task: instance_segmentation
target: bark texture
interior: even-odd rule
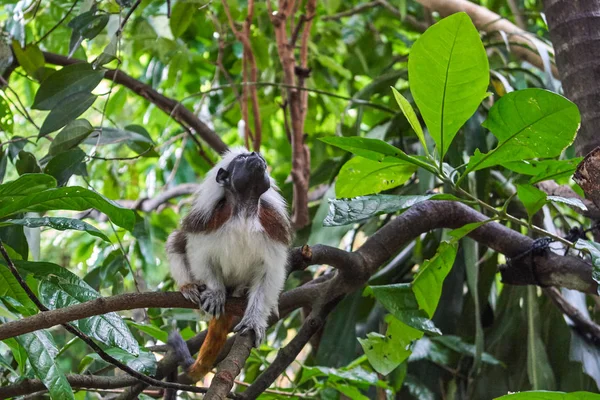
[[[600,121],[600,0],[544,0],[544,7],[550,31],[550,36],[555,49],[555,56],[565,95],[578,105],[582,118],[581,128],[576,140],[576,150],[579,155],[585,155],[600,144],[600,137],[595,131]]]

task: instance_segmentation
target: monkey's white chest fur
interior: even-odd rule
[[[269,276],[276,291],[280,291],[285,274],[285,264],[281,261],[287,259],[287,246],[269,239],[264,229],[260,223],[258,217],[247,218],[234,216],[217,230],[209,233],[187,233],[187,240],[186,251],[191,272],[196,280],[204,282],[210,289],[218,282],[210,282],[213,274],[220,275],[223,284],[227,287],[239,290],[252,286],[255,280],[264,279],[265,275]]]

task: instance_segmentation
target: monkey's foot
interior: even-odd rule
[[[255,347],[259,347],[260,343],[261,343],[265,336],[266,330],[265,324],[255,318],[247,318],[245,315],[240,322],[233,330],[235,332],[245,333],[251,330],[255,332]]]
[[[200,304],[202,309],[209,314],[217,318],[224,313],[226,296],[226,291],[223,289],[219,289],[215,290],[211,289],[205,289],[200,295]]]
[[[201,294],[206,290],[206,286],[202,284],[193,283],[189,283],[181,286],[179,289],[183,296],[188,300],[196,304],[201,305]]]

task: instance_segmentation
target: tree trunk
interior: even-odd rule
[[[600,125],[600,0],[544,0],[544,8],[550,31],[550,35],[556,54],[556,60],[564,91],[566,96],[578,105],[582,118],[581,128],[575,143],[578,155],[584,155],[600,145],[600,135],[595,132]]]

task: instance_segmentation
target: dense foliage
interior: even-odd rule
[[[552,75],[551,47],[538,1],[519,2],[528,28],[536,37],[534,52],[541,61],[541,70],[513,55],[507,35],[481,34],[465,12],[442,18],[412,1],[355,2],[318,1],[307,44],[309,69],[300,69],[302,92],[308,94],[303,132],[310,155],[308,226],[298,226],[294,245],[326,245],[354,251],[399,214],[428,202],[455,201],[482,212],[487,217],[472,223],[421,233],[402,246],[367,281],[340,300],[319,332],[262,397],[486,399],[526,390],[598,392],[600,378],[599,338],[582,331],[555,306],[546,288],[504,284],[498,271],[508,257],[467,236],[479,227],[498,222],[531,237],[549,236],[562,254],[566,235],[573,226],[590,227],[582,200],[547,194],[538,183],[551,180],[583,193],[570,179],[580,161],[571,146],[581,122],[578,107],[560,94],[560,83]],[[52,310],[122,293],[176,290],[165,258],[164,243],[190,205],[194,185],[219,159],[219,152],[177,108],[185,108],[228,146],[260,146],[287,201],[296,207],[297,180],[289,178],[293,165],[293,111],[268,3],[235,1],[222,2],[93,0],[5,0],[0,15],[4,35],[0,44],[0,86],[0,238],[7,252],[0,266],[0,324],[36,315],[41,311],[32,296]],[[121,391],[99,387],[85,390],[69,383],[74,373],[118,378],[120,373],[77,337],[58,326],[4,339],[0,344],[0,386],[6,387],[39,378],[52,399],[95,398]],[[115,359],[146,375],[154,376],[169,331],[177,326],[187,340],[207,326],[191,308],[150,308],[95,315],[72,323]],[[250,354],[236,389],[240,393],[274,361],[277,351],[296,335],[307,313],[298,307],[271,327],[266,341]],[[598,320],[597,296],[563,288],[562,295],[590,321]],[[333,270],[318,264],[290,274],[285,289],[296,288]],[[600,246],[587,238],[578,240],[572,253],[591,258],[596,281],[600,278]],[[520,393],[506,398],[595,398],[591,393],[553,394]],[[514,19],[510,6],[499,1],[477,2],[504,17]],[[32,294],[28,294],[7,266],[13,263]],[[245,25],[249,2],[253,4],[253,21]],[[139,397],[162,396],[162,391],[150,390]],[[175,189],[182,191],[161,201],[153,201]],[[310,3],[298,1],[298,16]],[[255,66],[258,81],[250,80]],[[252,45],[245,49],[243,34]],[[182,399],[196,394],[180,392]]]

